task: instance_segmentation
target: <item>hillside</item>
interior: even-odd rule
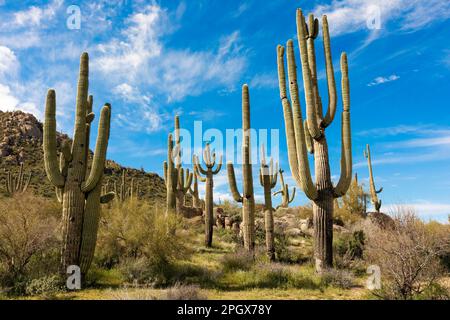
[[[48,180],[44,169],[42,143],[43,124],[30,114],[19,111],[9,112],[4,112],[0,111],[0,194],[5,194],[5,183],[6,173],[11,169],[14,173],[18,170],[20,162],[23,162],[27,173],[32,172],[30,187],[35,193],[49,197],[55,197],[54,188]],[[123,168],[127,170],[126,180],[129,186],[132,177],[140,187],[140,194],[142,198],[147,199],[153,202],[158,202],[165,199],[165,185],[163,179],[154,173],[148,173],[142,170],[130,168],[126,168],[111,160],[107,160],[105,171],[105,177],[104,181],[109,183],[112,187],[113,181],[120,181]],[[65,134],[57,133],[57,146],[60,147],[61,142],[70,138]]]

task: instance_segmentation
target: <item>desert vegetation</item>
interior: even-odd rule
[[[251,116],[250,87],[242,84],[242,149],[237,152],[242,164],[241,171],[231,162],[227,163],[227,181],[232,201],[215,202],[214,178],[222,169],[222,155],[218,157],[208,142],[202,148],[203,157],[193,154],[193,164],[182,163],[180,115],[174,117],[174,130],[167,135],[167,158],[163,165],[163,180],[141,170],[127,170],[106,159],[114,108],[107,102],[101,110],[95,151],[91,152],[89,142],[92,128],[94,99],[89,93],[89,55],[81,54],[73,138],[63,136],[56,131],[56,90],[50,89],[47,94],[44,123],[37,127],[31,145],[43,149],[35,154],[29,169],[20,159],[1,160],[3,187],[0,197],[0,297],[10,299],[166,299],[181,300],[228,299],[450,299],[450,224],[421,221],[410,207],[400,207],[394,212],[381,212],[380,190],[376,189],[369,144],[364,151],[369,171],[369,191],[353,171],[350,117],[350,77],[347,54],[343,52],[340,59],[342,96],[340,175],[335,184],[332,177],[326,130],[335,120],[338,100],[327,16],[321,19],[328,96],[327,111],[323,110],[322,96],[319,91],[315,41],[319,34],[319,20],[311,14],[306,19],[300,8],[296,13],[298,46],[301,60],[301,75],[306,104],[306,117],[301,112],[294,43],[291,39],[276,48],[279,93],[284,120],[289,169],[297,186],[289,186],[278,163],[266,157],[264,146],[260,149],[259,182],[263,190],[262,202],[255,196],[251,151]],[[80,269],[81,287],[74,290],[66,286],[67,269],[74,266]],[[293,201],[302,192],[309,200],[304,206],[292,206]],[[43,171],[54,192],[33,177],[42,177]],[[281,204],[274,209],[273,197],[281,195]],[[242,193],[238,186],[237,174],[242,174]],[[376,212],[368,212],[369,197]],[[314,162],[314,172],[310,167],[310,155]],[[199,183],[204,183],[204,196],[200,190]],[[287,82],[285,66],[285,53],[287,58]]]

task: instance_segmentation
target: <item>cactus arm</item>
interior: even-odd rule
[[[194,166],[194,170],[196,170],[198,174],[199,177],[201,177],[200,173],[204,175],[206,175],[208,174],[208,170],[203,168],[199,161],[198,157],[195,154],[193,157]]]
[[[296,188],[294,187],[293,189],[291,198],[288,200],[288,203],[292,203],[294,200],[296,192]],[[287,188],[288,188],[287,184],[286,187]]]
[[[341,175],[338,183],[334,190],[335,195],[339,197],[346,193],[351,183],[352,177],[352,159],[351,136],[350,113],[350,99],[347,56],[344,52],[341,56],[342,89],[343,110],[342,115],[342,145],[341,168]]]
[[[301,62],[305,96],[306,100],[307,118],[308,124],[308,128],[312,137],[316,140],[322,138],[322,133],[318,125],[315,108],[316,104],[314,95],[313,90],[313,86],[311,76],[311,72],[308,60],[308,56],[306,40],[307,36],[305,33],[305,25],[304,17],[301,10],[297,8],[297,32],[298,42],[300,49]],[[296,76],[289,82],[297,86]],[[296,72],[295,68],[292,68],[292,72],[293,76]],[[296,95],[298,98],[298,89]]]
[[[376,210],[378,211],[381,206],[381,200],[379,200],[377,194],[382,191],[381,187],[378,193],[375,186],[371,161],[371,156],[370,147],[367,143],[366,148],[365,152],[364,150],[364,155],[367,159],[368,163],[369,175],[369,182],[371,198],[371,201],[374,205]]]
[[[278,164],[277,162],[275,170],[273,170],[273,161],[271,164],[272,168],[271,171],[272,175],[271,182],[271,189],[272,189],[276,186],[278,177]]]
[[[47,94],[45,114],[45,119],[43,131],[43,138],[44,160],[45,170],[48,178],[53,185],[57,187],[63,187],[65,183],[65,179],[59,170],[59,166],[57,157],[56,140],[56,104],[55,91],[51,89]]]
[[[275,192],[274,191],[273,196],[275,196],[279,194],[283,194],[283,190],[280,190]]]
[[[310,30],[306,29],[307,37],[307,41],[308,63],[310,68],[312,89],[314,97],[316,116],[321,122],[323,118],[322,105],[321,100],[319,94],[317,82],[317,72],[316,61],[315,48],[314,41],[318,34],[318,19],[315,19],[313,14],[310,14],[308,18],[309,18],[309,22]],[[307,27],[306,23],[304,27]]]
[[[26,179],[24,184],[23,182],[23,186],[21,191],[23,192],[27,191],[28,188],[31,181],[32,175],[31,171],[28,176],[27,181]]]
[[[101,189],[102,183],[100,181],[91,192],[88,193],[85,206],[83,224],[81,238],[82,236],[79,257],[80,264],[79,265],[83,274],[85,274],[89,268],[93,258],[97,239],[97,234],[100,217],[100,205]]]
[[[163,173],[165,182],[167,183],[167,178],[168,166],[167,161],[164,161],[163,164]]]
[[[312,137],[310,135],[307,125],[307,120],[304,120],[304,131],[306,146],[309,154],[314,154],[314,146]]]
[[[241,202],[243,201],[243,197],[240,194],[238,190],[236,180],[234,168],[233,164],[230,161],[227,165],[227,167],[228,179],[230,188],[233,198],[236,202]]]
[[[222,165],[222,163],[223,159],[222,154],[219,159],[219,161],[217,165],[215,170],[212,171],[212,174],[215,175],[219,173],[221,169]]]
[[[103,204],[109,203],[111,201],[115,198],[115,193],[113,192],[107,192],[109,193],[105,193],[105,194],[100,196],[100,203]]]
[[[184,182],[184,184],[182,190],[184,194],[186,194],[190,187],[192,183],[193,179],[193,173],[189,172],[189,169],[187,169],[186,172],[186,178]]]
[[[109,137],[110,126],[111,106],[107,103],[102,109],[100,119],[96,147],[92,163],[92,167],[88,179],[82,184],[81,189],[84,192],[88,192],[94,189],[98,183],[103,174]]]
[[[337,103],[336,94],[336,87],[332,60],[329,31],[328,23],[326,14],[322,18],[323,40],[324,52],[326,64],[326,71],[328,90],[328,107],[327,112],[321,125],[325,128],[329,126],[332,122],[335,116],[336,110],[336,101]]]
[[[295,135],[295,140],[296,142],[292,148],[296,147],[296,155],[297,163],[296,167],[298,172],[299,184],[302,189],[308,198],[312,200],[316,199],[318,196],[317,190],[312,181],[307,153],[304,131],[303,127],[303,123],[298,94],[295,59],[292,39],[288,43],[287,55],[288,57],[288,75],[290,86],[291,98],[293,102],[293,124]],[[310,122],[308,122],[308,129],[310,126]],[[291,148],[288,144],[288,149]],[[293,171],[291,166],[291,172]]]
[[[55,192],[57,199],[58,202],[61,203],[63,202],[63,194],[62,196],[63,189],[58,187],[55,187]]]
[[[261,167],[259,171],[259,176],[260,184],[263,188],[264,186],[264,167]]]

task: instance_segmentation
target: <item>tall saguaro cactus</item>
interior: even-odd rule
[[[56,188],[62,202],[63,224],[62,270],[64,273],[69,265],[79,265],[84,275],[89,268],[94,254],[100,213],[100,204],[111,200],[113,194],[101,195],[102,181],[110,130],[111,106],[107,103],[101,110],[96,146],[90,172],[86,172],[89,152],[90,125],[94,118],[92,111],[93,97],[88,95],[89,58],[87,53],[83,53],[80,60],[80,64],[74,133],[71,149],[66,143],[62,148],[59,163],[57,158],[56,139],[56,95],[54,90],[50,89],[47,95],[43,136],[44,162],[48,179]]]
[[[19,171],[16,176],[10,171],[7,172],[6,181],[5,180],[6,191],[9,196],[12,196],[17,193],[22,193],[26,192],[30,183],[32,174],[31,175],[31,171],[26,179],[25,178],[24,165],[22,162],[19,167]]]
[[[381,207],[382,201],[378,199],[378,194],[382,192],[383,188],[382,187],[378,190],[376,189],[373,174],[370,149],[369,145],[367,143],[366,148],[366,150],[364,150],[364,157],[367,158],[369,172],[370,180],[370,187],[371,201],[374,206],[376,211],[379,212]]]
[[[279,171],[281,188],[280,190],[274,193],[274,196],[281,194],[282,196],[282,201],[280,205],[276,208],[288,208],[290,203],[292,203],[294,200],[296,192],[296,188],[294,186],[291,197],[290,195],[289,188],[288,184],[285,184],[283,175],[284,171],[280,167]]]
[[[273,216],[272,195],[272,189],[276,186],[278,171],[277,173],[278,163],[276,166],[277,168],[274,169],[273,160],[271,158],[269,166],[266,162],[265,155],[264,146],[262,147],[261,156],[260,179],[260,183],[264,190],[264,200],[265,198],[264,207],[265,235],[266,239],[266,251],[268,256],[271,261],[275,259],[274,232],[274,220]]]
[[[228,161],[227,165],[227,169],[229,184],[234,200],[242,203],[242,222],[241,226],[243,230],[244,246],[246,250],[253,251],[255,243],[255,202],[253,185],[252,166],[250,155],[250,104],[248,87],[245,83],[242,88],[242,117],[243,135],[242,158],[243,184],[243,194],[241,195],[237,187],[233,163]]]
[[[185,194],[189,191],[193,178],[193,174],[187,169],[181,168],[180,151],[179,143],[174,149],[174,143],[172,134],[169,134],[168,141],[168,152],[167,161],[164,161],[164,177],[166,185],[167,195],[166,197],[167,201],[167,213],[175,211],[179,214],[183,214],[185,207]],[[176,138],[179,142],[179,136],[177,137],[177,130],[175,130]],[[176,129],[177,127],[177,119],[176,121]]]
[[[204,175],[206,179],[205,198],[205,247],[212,247],[213,227],[214,223],[213,214],[213,186],[214,184],[213,179],[213,175],[218,174],[221,169],[222,165],[222,156],[221,156],[215,170],[214,167],[216,164],[216,157],[215,153],[211,153],[209,144],[207,144],[204,150],[203,155],[203,159],[206,165],[206,169],[202,167],[197,156],[193,155],[194,168],[196,176]]]
[[[277,48],[277,58],[280,96],[284,114],[290,169],[297,184],[313,202],[314,221],[315,259],[316,271],[320,272],[325,268],[332,266],[332,246],[333,230],[332,226],[333,210],[333,200],[345,194],[351,182],[352,170],[349,86],[347,56],[343,52],[341,56],[342,92],[343,105],[341,137],[342,141],[341,174],[338,184],[333,187],[330,171],[329,156],[325,130],[333,121],[336,110],[336,89],[331,52],[327,16],[322,16],[322,24],[324,51],[329,98],[327,113],[323,115],[322,102],[317,82],[317,74],[314,41],[318,34],[319,21],[309,14],[309,24],[306,24],[302,11],[297,9],[297,31],[306,104],[306,120],[303,122],[299,96],[293,41],[289,40],[287,44],[288,75],[291,103],[287,96],[284,57],[284,48],[280,44]],[[312,180],[307,152],[314,154],[315,172],[315,184]]]

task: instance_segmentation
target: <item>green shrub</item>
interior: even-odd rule
[[[365,236],[363,231],[359,230],[352,233],[345,233],[340,235],[336,240],[334,244],[334,248],[337,254],[341,256],[347,255],[350,259],[354,259],[359,258],[360,260],[363,256],[365,240]]]
[[[26,193],[3,199],[0,203],[0,286],[11,294],[18,295],[25,294],[27,283],[34,279],[51,275],[57,272],[59,256],[58,223],[56,218],[59,214],[58,206],[53,201],[36,196],[30,193]]]
[[[170,280],[167,276],[176,260],[183,258],[189,252],[185,245],[187,234],[180,229],[180,219],[174,215],[166,216],[164,210],[153,207],[142,201],[128,201],[121,204],[115,204],[108,209],[104,210],[97,245],[97,256],[96,261],[100,267],[111,267],[117,265],[127,280],[131,282],[163,284]]]
[[[27,285],[25,290],[27,295],[42,295],[51,296],[63,291],[64,291],[64,283],[62,279],[56,275],[52,275],[54,276],[49,276],[41,278],[31,280]]]

